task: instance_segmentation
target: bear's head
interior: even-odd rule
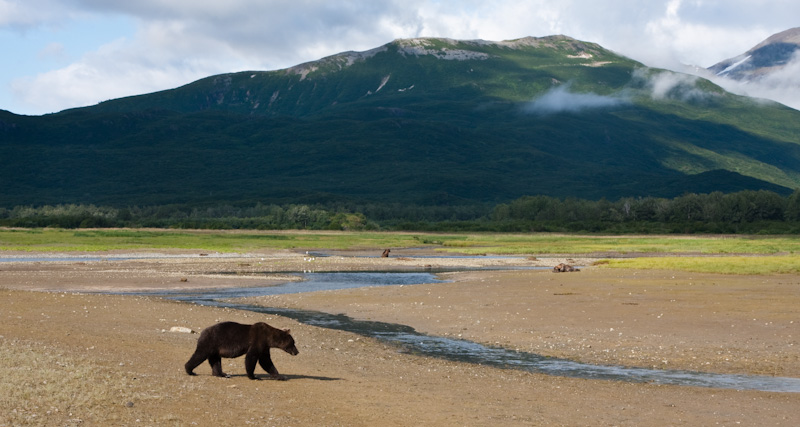
[[[292,355],[297,355],[299,352],[295,345],[295,342],[293,338],[290,334],[290,329],[284,329],[286,330],[281,330],[282,334],[281,341],[277,347],[282,349],[288,353]]]

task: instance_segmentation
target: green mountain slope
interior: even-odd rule
[[[631,196],[675,196],[686,192],[733,191],[764,188],[786,194],[800,185],[800,112],[772,103],[759,103],[729,94],[705,80],[649,68],[592,44],[561,36],[495,42],[430,39],[399,40],[368,52],[341,54],[285,70],[244,72],[210,77],[172,90],[108,101],[97,105],[34,118],[0,111],[0,206],[78,202],[116,205],[258,201],[276,203],[333,202],[339,200],[440,204],[499,202],[534,194],[595,199]]]

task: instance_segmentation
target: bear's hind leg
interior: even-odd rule
[[[258,379],[254,376],[255,367],[259,359],[257,352],[252,351],[248,351],[245,357],[245,366],[247,375],[249,379],[254,380]]]
[[[188,375],[197,375],[192,371],[199,365],[208,358],[203,354],[199,352],[195,352],[189,360],[185,365],[185,369]]]
[[[229,376],[222,371],[221,357],[217,354],[208,357],[209,364],[211,365],[212,371],[212,375],[219,377],[228,378]]]

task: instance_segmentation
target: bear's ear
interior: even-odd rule
[[[287,333],[290,333],[290,329],[284,329],[283,331]]]

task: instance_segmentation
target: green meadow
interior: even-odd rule
[[[260,249],[371,249],[396,247],[431,247],[443,252],[470,254],[525,255],[550,254],[675,254],[722,255],[745,254],[770,255],[800,253],[800,238],[783,236],[707,236],[699,235],[677,236],[599,236],[544,233],[518,234],[486,233],[343,232],[335,231],[240,231],[109,229],[83,229],[79,230],[46,228],[42,229],[0,229],[0,251],[60,251],[64,252],[178,248],[225,252],[245,252]]]
[[[349,249],[420,246],[419,241],[410,234],[329,232],[265,232],[253,231],[245,232],[209,231],[137,230],[133,229],[113,230],[73,230],[49,229],[0,229],[0,250],[9,251],[44,252],[97,252],[117,250],[170,249],[192,249],[228,253],[247,252],[262,249]]]
[[[90,230],[46,229],[0,229],[0,250],[31,252],[100,252],[116,250],[181,249],[228,253],[242,253],[270,249],[341,250],[397,248],[429,248],[446,253],[534,256],[559,254],[605,258],[598,266],[609,268],[651,268],[738,274],[800,273],[800,238],[783,236],[595,236],[540,233],[526,234],[508,234],[494,233],[460,234],[365,232],[249,231],[206,231],[119,229]],[[630,258],[617,259],[618,255],[630,255]]]
[[[604,260],[597,262],[599,266],[614,268],[657,269],[686,271],[706,273],[739,274],[743,275],[766,274],[795,274],[800,273],[800,256],[794,254],[790,255],[770,256],[735,256],[701,257],[696,256],[684,257],[669,256],[665,257],[650,257]]]

